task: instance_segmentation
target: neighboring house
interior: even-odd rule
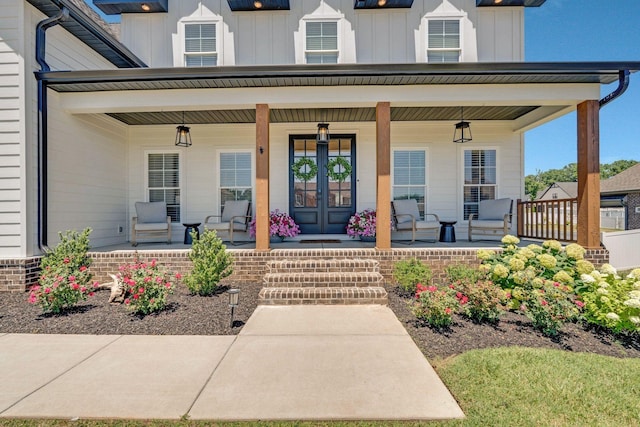
[[[577,188],[577,182],[555,182],[550,185],[538,196],[536,200],[546,200],[567,199],[576,198],[578,193]]]
[[[257,221],[256,251],[269,250],[268,210],[280,209],[293,215],[305,234],[341,233],[352,212],[377,207],[379,223],[389,223],[391,199],[416,197],[422,210],[457,222],[464,236],[467,218],[484,198],[523,198],[524,132],[577,109],[578,164],[589,169],[598,163],[598,108],[617,94],[599,101],[601,85],[618,81],[621,89],[640,62],[565,63],[525,63],[523,46],[525,7],[542,6],[546,0],[264,0],[257,2],[246,0],[94,0],[105,12],[121,14],[119,37],[79,0],[10,0],[0,3],[1,80],[0,91],[0,256],[7,265],[29,270],[47,245],[55,245],[58,231],[91,227],[94,248],[127,242],[135,201],[165,200],[179,240],[183,222],[201,221],[206,215],[219,213],[228,199],[250,198]],[[588,247],[600,246],[592,219],[599,192],[596,185],[584,179],[585,193],[579,204],[586,223],[578,242]],[[290,166],[304,156],[313,159],[319,172],[315,180],[296,179]],[[351,164],[351,175],[340,182],[327,178],[326,165],[340,156]],[[452,143],[455,125],[469,121],[474,139],[465,143]],[[192,147],[175,146],[177,125],[190,126]],[[376,247],[390,249],[391,230],[379,226]],[[328,144],[315,141],[319,123],[329,124],[331,138]]]
[[[601,206],[604,208],[621,207],[624,211],[624,230],[640,229],[640,163],[639,163],[608,179],[601,181]]]

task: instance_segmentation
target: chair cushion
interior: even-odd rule
[[[440,223],[435,221],[417,221],[416,224],[416,228],[417,230],[430,229],[439,229],[440,227]]]
[[[235,218],[234,223],[242,225],[244,227],[247,221],[247,219],[243,217],[248,215],[249,201],[245,200],[239,200],[235,201],[227,201],[224,206],[221,218],[221,222],[230,222],[232,217],[237,216],[242,216],[242,218]],[[236,230],[235,226],[233,230]]]
[[[416,199],[407,199],[405,200],[396,200],[392,201],[395,215],[396,215],[396,220],[398,225],[398,229],[408,229],[401,226],[401,224],[405,223],[409,223],[409,230],[411,227],[412,218],[407,215],[412,215],[414,220],[418,221],[421,219]]]
[[[510,213],[511,203],[511,199],[507,198],[501,198],[503,199],[487,200],[480,201],[478,215],[478,220],[504,220],[504,215]]]
[[[135,207],[137,215],[137,224],[158,223],[167,223],[167,215],[166,202],[162,201],[163,202],[136,202]]]
[[[141,224],[137,223],[135,226],[135,230],[138,231],[158,231],[165,230],[165,232],[168,228],[168,225],[166,221],[166,216],[165,218],[165,222],[163,223],[145,223]]]
[[[504,221],[503,219],[501,220],[473,220],[471,224],[473,229],[480,228],[487,228],[502,229],[504,226]]]

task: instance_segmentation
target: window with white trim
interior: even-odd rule
[[[311,64],[337,63],[339,54],[338,43],[338,23],[335,21],[308,21],[306,24],[306,36],[305,51],[306,63]]]
[[[171,222],[180,222],[180,201],[181,197],[180,180],[180,162],[179,153],[147,153],[147,188],[148,200],[152,202],[165,201],[167,206],[167,215],[171,217]]]
[[[219,185],[221,209],[223,208],[225,203],[230,200],[252,200],[252,160],[250,152],[221,152],[219,156]]]
[[[463,204],[464,220],[468,220],[470,214],[477,214],[480,201],[494,199],[496,198],[497,182],[497,154],[495,149],[464,150],[464,175]]]
[[[461,51],[460,34],[460,20],[456,19],[428,19],[427,50],[427,62],[432,63],[447,63],[460,62]]]
[[[193,67],[216,66],[218,62],[217,35],[217,23],[189,23],[184,25],[184,64],[188,67]]]
[[[393,200],[412,199],[416,199],[421,216],[423,218],[426,208],[426,193],[427,189],[426,174],[426,154],[424,150],[395,150],[393,157],[393,179],[392,192]]]

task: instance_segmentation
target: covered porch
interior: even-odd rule
[[[303,248],[332,251],[350,245],[382,252],[405,249],[406,244],[392,241],[391,227],[378,227],[375,243],[367,244],[329,238],[333,233],[324,231],[322,239],[300,236],[295,242],[269,243],[269,212],[275,209],[290,211],[295,205],[292,190],[297,184],[291,179],[292,135],[309,136],[319,122],[330,122],[334,135],[353,137],[359,149],[352,159],[359,172],[350,177],[350,213],[374,207],[380,224],[391,223],[390,201],[396,197],[393,163],[395,152],[421,150],[428,160],[420,213],[436,213],[444,219],[457,221],[459,248],[469,214],[482,198],[508,197],[515,201],[523,196],[523,132],[577,108],[579,194],[578,209],[578,243],[588,248],[599,249],[599,164],[598,119],[600,85],[621,80],[622,70],[637,69],[638,64],[616,63],[579,64],[555,63],[463,64],[337,65],[302,66],[226,67],[195,69],[143,69],[37,73],[49,91],[58,122],[86,128],[100,135],[102,146],[92,146],[111,156],[107,168],[116,171],[119,159],[124,159],[126,171],[114,187],[101,190],[119,205],[111,209],[116,219],[97,214],[100,207],[89,206],[95,195],[70,197],[61,188],[69,184],[65,159],[57,158],[47,165],[52,186],[43,185],[38,201],[44,214],[38,225],[38,245],[45,248],[60,230],[90,226],[99,233],[95,249],[126,248],[134,201],[149,200],[148,153],[178,152],[182,187],[173,195],[180,215],[174,224],[174,243],[181,241],[185,217],[194,222],[208,214],[219,214],[225,196],[210,170],[221,166],[207,157],[226,152],[247,152],[251,159],[250,198],[256,223],[255,241],[237,247],[254,253]],[[485,182],[466,166],[466,155],[492,151],[494,166]],[[54,126],[43,139],[44,150],[72,151],[76,142],[65,138],[66,132]],[[473,127],[473,142],[453,144],[451,137],[462,107]],[[174,125],[186,122],[194,134],[193,148],[173,148]],[[440,244],[418,243],[410,250],[447,248]],[[90,213],[84,216],[70,215],[78,205]],[[307,243],[303,240],[339,241]],[[514,216],[512,235],[518,220]],[[237,187],[230,191],[238,197]]]

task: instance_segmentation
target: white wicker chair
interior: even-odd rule
[[[138,238],[141,237],[145,238],[150,237],[160,237],[166,240],[167,244],[171,244],[171,217],[167,215],[166,202],[135,202],[136,216],[132,218],[132,224],[131,243],[134,247],[138,245]]]
[[[472,241],[472,234],[490,234],[494,235],[499,234],[503,236],[508,234],[511,226],[512,214],[513,200],[509,198],[500,198],[502,199],[484,200],[479,202],[478,214],[470,214],[468,222],[468,240]]]
[[[396,200],[392,201],[392,215],[394,224],[397,231],[411,231],[412,235],[411,244],[415,242],[417,233],[424,232],[429,234],[433,233],[433,239],[428,239],[435,242],[438,237],[438,233],[440,229],[440,223],[437,215],[426,213],[425,218],[421,218],[416,199],[404,199],[402,200]]]
[[[234,244],[234,231],[239,232],[244,232],[248,231],[251,218],[251,203],[246,200],[238,200],[234,201],[227,201],[224,206],[221,215],[209,215],[204,219],[204,230],[216,230],[219,236],[222,233],[226,233],[226,236],[231,244]]]

